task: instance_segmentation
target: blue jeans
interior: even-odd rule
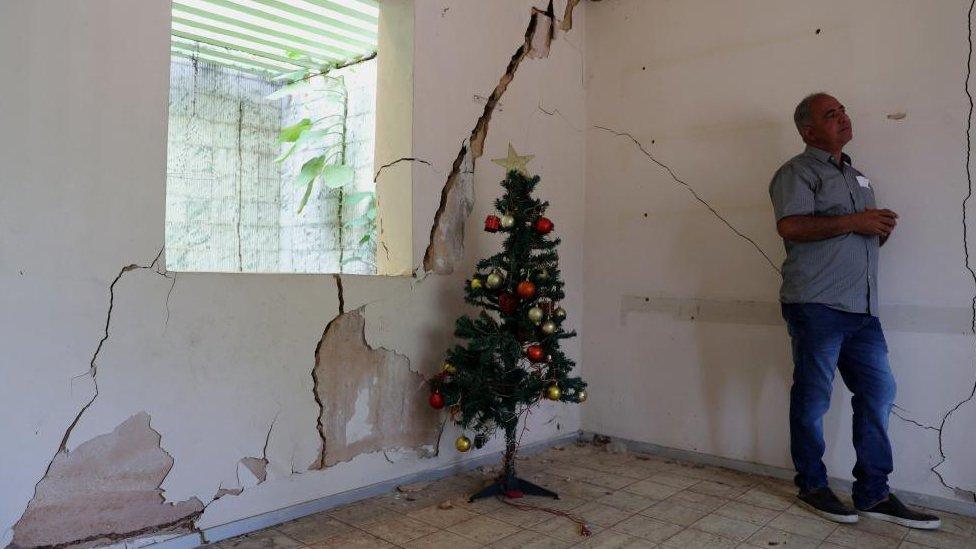
[[[796,470],[795,482],[801,492],[828,486],[826,468],[822,460],[825,450],[823,431],[823,417],[829,407],[835,370],[839,370],[846,385],[852,393],[853,423],[853,443],[857,457],[854,469],[853,499],[856,507],[865,509],[884,499],[889,491],[887,479],[893,468],[891,445],[887,435],[888,421],[897,388],[887,360],[887,346],[878,318],[870,315],[843,312],[818,304],[782,304],[782,310],[792,342],[794,372],[790,400],[791,453]]]

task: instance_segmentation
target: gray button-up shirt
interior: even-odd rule
[[[877,273],[878,269],[879,237],[849,233],[818,241],[800,242],[784,240],[787,255],[782,268],[783,280],[780,295],[782,303],[818,303],[846,312],[878,314]],[[844,153],[839,167],[828,152],[808,146],[803,153],[787,161],[774,175],[769,190],[777,221],[785,217],[798,215],[829,216],[845,215],[876,207],[874,191],[868,179],[851,166],[851,159]]]

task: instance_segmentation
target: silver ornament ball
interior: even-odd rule
[[[503,228],[508,229],[514,226],[515,222],[515,218],[511,215],[505,214],[500,219],[500,226]]]
[[[527,311],[527,315],[530,321],[537,323],[541,321],[544,317],[544,313],[541,308],[536,307],[532,307]]]
[[[502,286],[504,280],[502,276],[497,272],[491,272],[486,278],[485,282],[487,287],[491,289],[496,289]]]

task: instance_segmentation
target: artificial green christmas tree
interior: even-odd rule
[[[456,320],[455,336],[462,341],[449,350],[442,371],[431,380],[430,404],[436,408],[447,407],[454,422],[465,431],[474,433],[473,443],[465,434],[456,440],[458,451],[482,447],[499,428],[504,431],[506,443],[503,472],[496,482],[470,499],[499,494],[515,497],[525,494],[559,497],[552,492],[515,477],[515,460],[518,444],[517,431],[520,418],[542,399],[579,403],[586,399],[585,384],[580,378],[569,376],[575,365],[560,349],[560,341],[577,335],[563,327],[567,312],[559,305],[564,295],[556,251],[561,239],[549,236],[555,225],[544,215],[549,204],[531,196],[541,178],[525,175],[524,168],[531,156],[518,156],[509,144],[509,157],[494,161],[508,168],[507,176],[501,184],[505,192],[494,204],[500,215],[489,215],[485,222],[485,231],[505,234],[502,251],[477,263],[477,272],[466,282],[465,301],[482,309],[477,317],[462,316]]]

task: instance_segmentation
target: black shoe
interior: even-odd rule
[[[858,514],[853,510],[849,508],[839,500],[829,487],[826,487],[807,492],[801,492],[798,497],[805,506],[818,515],[832,521],[842,523],[854,523],[858,522]]]
[[[867,509],[858,509],[861,515],[902,525],[911,528],[932,530],[940,528],[941,520],[937,516],[912,510],[906,506],[891,493],[886,499]]]

